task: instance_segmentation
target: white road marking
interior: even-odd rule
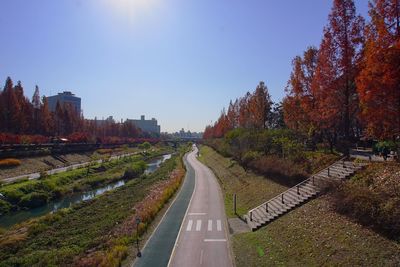
[[[200,265],[202,265],[203,261],[203,256],[204,252],[205,251],[201,250],[200,259]]]
[[[176,248],[178,244],[178,241],[182,232],[184,225],[184,221],[188,213],[189,207],[190,207],[194,196],[196,191],[196,183],[194,184],[194,188],[192,194],[192,195],[188,204],[187,208],[185,212],[184,218],[182,220],[180,228],[176,239],[175,242],[173,249],[171,253],[170,259],[169,259],[167,267],[170,267],[171,261],[173,258],[174,257]],[[175,201],[176,197],[174,200]],[[170,208],[172,205],[169,207]],[[190,164],[189,162],[188,164]],[[168,210],[167,211],[168,213]]]
[[[202,222],[201,220],[197,220],[196,227],[196,231],[200,231],[201,230],[201,226]]]
[[[204,242],[226,242],[226,239],[204,239]]]
[[[208,231],[212,231],[212,220],[208,220]]]
[[[217,231],[222,231],[222,229],[221,220],[217,220]]]
[[[188,213],[188,215],[194,216],[195,215],[206,215],[206,213]]]
[[[193,221],[191,220],[189,220],[188,223],[186,231],[191,231],[192,225],[193,225]]]

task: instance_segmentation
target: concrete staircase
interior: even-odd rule
[[[341,159],[333,164],[302,182],[249,211],[244,217],[251,230],[254,231],[266,225],[279,217],[301,205],[313,198],[319,195],[322,190],[328,187],[331,183],[349,178],[351,176],[358,170],[362,168],[365,164],[351,162]]]

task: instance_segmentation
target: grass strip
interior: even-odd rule
[[[400,244],[354,222],[348,218],[335,212],[331,204],[331,198],[329,194],[313,200],[285,215],[257,231],[239,234],[232,236],[232,245],[236,266],[383,266],[400,266]],[[227,216],[233,217],[232,206],[229,201],[233,192],[238,193],[238,205],[240,209],[240,213],[244,213],[247,209],[257,206],[262,201],[276,195],[282,189],[269,180],[250,173],[246,173],[228,158],[223,157],[208,147],[202,146],[201,151],[201,160],[209,166],[219,178],[225,197]]]

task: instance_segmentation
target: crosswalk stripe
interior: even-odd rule
[[[202,221],[203,220],[193,220],[189,219],[187,224],[186,231],[197,231],[197,232],[201,231]],[[209,220],[205,222],[209,223],[207,225],[207,231],[211,232],[212,230],[213,232],[213,220]],[[221,220],[216,220],[216,230],[218,231],[222,231],[222,224]],[[195,228],[194,226],[195,223]]]
[[[188,223],[186,231],[191,231],[192,225],[193,225],[193,221],[191,220],[189,220]]]
[[[217,231],[222,231],[222,227],[221,220],[217,220]]]
[[[208,231],[212,231],[212,220],[208,220]]]
[[[196,229],[196,231],[200,231],[201,230],[201,226],[202,222],[201,220],[197,220]]]

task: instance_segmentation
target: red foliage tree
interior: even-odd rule
[[[16,133],[18,130],[17,122],[18,120],[20,109],[19,103],[15,94],[13,83],[10,77],[8,77],[2,94],[3,117],[3,120],[4,124],[2,128],[11,133]]]
[[[293,69],[287,86],[285,90],[287,94],[283,102],[283,107],[285,123],[291,128],[311,137],[315,130],[316,118],[317,114],[315,112],[316,100],[311,88],[315,73],[318,51],[315,47],[310,47],[304,52],[303,57],[298,56],[293,59],[292,63]]]
[[[338,134],[348,140],[354,133],[354,127],[357,125],[358,97],[355,85],[355,78],[357,74],[357,67],[363,42],[362,32],[364,25],[364,19],[360,16],[356,16],[355,6],[353,0],[334,0],[333,7],[329,17],[329,22],[324,31],[324,36],[319,50],[318,61],[315,77],[313,80],[313,93],[317,100],[317,114],[321,115],[317,119],[320,123],[320,127],[326,131],[331,139]]]
[[[250,119],[252,127],[259,129],[263,129],[267,127],[267,123],[271,112],[272,101],[265,83],[261,81],[257,87],[255,91],[251,96],[248,103],[248,109],[250,112]]]
[[[380,139],[390,139],[400,136],[400,0],[374,0],[370,5],[369,13],[371,17],[371,21],[367,26],[365,31],[366,39],[364,58],[361,71],[357,79],[357,86],[360,97],[362,112],[361,116],[366,126],[368,135]]]

